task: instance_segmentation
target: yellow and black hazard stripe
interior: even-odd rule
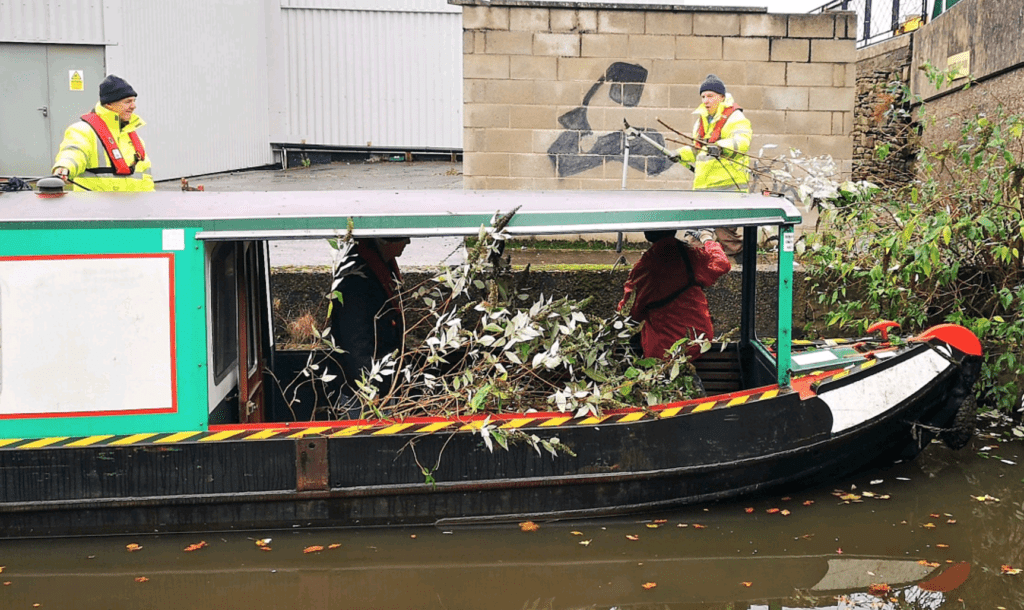
[[[11,450],[67,448],[113,448],[129,446],[172,446],[187,443],[297,439],[308,437],[337,438],[359,436],[385,436],[403,433],[417,435],[446,432],[478,431],[485,424],[506,430],[525,428],[549,429],[563,427],[626,423],[667,418],[773,399],[781,393],[779,389],[767,391],[711,397],[703,401],[692,401],[687,404],[580,418],[569,415],[553,415],[549,413],[524,414],[506,418],[495,419],[477,418],[467,421],[454,420],[389,422],[339,422],[328,425],[306,425],[272,424],[255,428],[251,426],[242,427],[218,426],[212,430],[169,433],[145,433],[126,435],[96,435],[84,437],[59,436],[31,439],[0,439],[0,450]]]

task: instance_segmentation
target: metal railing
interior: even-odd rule
[[[860,48],[919,28],[927,19],[928,0],[834,0],[810,12],[821,13],[829,11],[855,11],[858,16],[858,28],[856,40],[856,47]]]

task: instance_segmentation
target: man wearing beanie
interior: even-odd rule
[[[693,137],[701,143],[679,148],[676,152],[679,162],[691,168],[695,172],[694,189],[701,190],[746,191],[748,187],[748,152],[752,138],[752,125],[727,91],[724,84],[716,75],[708,75],[699,90],[702,102],[694,112],[697,118],[693,128]],[[726,254],[738,258],[742,251],[742,239],[735,227],[716,228],[716,235]]]
[[[74,190],[105,191],[154,191],[154,183],[150,173],[151,163],[142,140],[135,130],[146,124],[134,113],[137,93],[126,81],[114,75],[108,75],[99,86],[99,101],[93,110],[67,128],[51,173],[73,184]]]

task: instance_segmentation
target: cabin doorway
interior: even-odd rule
[[[272,353],[272,341],[268,295],[269,284],[266,243],[257,241],[215,243],[208,251],[208,329],[210,371],[209,380],[210,424],[241,423],[259,423],[267,421],[267,398],[264,379],[265,372],[271,368],[268,359]]]

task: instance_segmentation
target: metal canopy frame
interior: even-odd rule
[[[282,240],[330,238],[345,234],[350,226],[355,237],[395,237],[472,236],[512,211],[516,212],[504,230],[511,236],[629,232],[714,227],[778,227],[780,236],[777,349],[773,355],[753,335],[753,293],[756,265],[756,240],[745,246],[743,319],[741,345],[754,345],[764,356],[775,361],[779,386],[787,386],[790,379],[790,353],[792,337],[793,228],[803,219],[795,204],[782,197],[757,194],[701,191],[579,191],[356,190],[343,191],[182,192],[116,193],[71,192],[55,198],[40,198],[34,193],[9,193],[0,198],[0,233],[29,229],[185,229],[196,231],[194,239],[208,241]]]

